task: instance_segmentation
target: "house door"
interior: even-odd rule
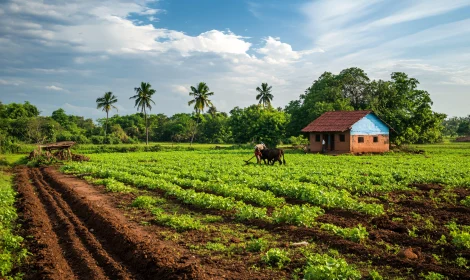
[[[329,135],[330,151],[334,151],[335,149],[335,134],[331,134]]]

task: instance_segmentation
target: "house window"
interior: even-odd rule
[[[316,142],[320,142],[320,134],[316,134],[315,136],[315,140]]]
[[[378,142],[378,137],[376,136],[373,137],[373,142],[376,143]]]
[[[340,134],[339,137],[340,142],[345,142],[345,135],[344,134]]]
[[[364,137],[358,137],[358,143],[364,143]]]

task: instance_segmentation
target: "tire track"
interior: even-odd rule
[[[24,197],[18,201],[23,216],[25,227],[31,229],[25,233],[31,236],[29,246],[34,255],[24,279],[84,279],[89,280],[100,279],[225,279],[250,280],[271,278],[276,279],[274,271],[270,278],[264,273],[258,271],[235,269],[231,267],[221,267],[209,259],[196,257],[188,250],[169,241],[159,239],[156,235],[138,224],[129,220],[122,211],[116,208],[113,198],[83,181],[71,176],[63,175],[54,168],[50,167],[40,169],[36,168],[18,167],[15,172],[18,192]]]
[[[100,242],[94,237],[73,212],[69,205],[62,199],[59,193],[49,186],[38,169],[32,169],[29,174],[35,184],[41,199],[46,207],[49,216],[51,220],[56,222],[56,232],[60,233],[59,239],[62,240],[62,245],[70,254],[72,269],[82,276],[87,278],[96,279],[132,279],[131,275],[124,266],[111,257],[103,248]]]
[[[16,170],[15,182],[19,195],[19,201],[18,199],[20,218],[24,221],[25,235],[35,237],[29,243],[29,249],[33,254],[33,262],[28,266],[29,273],[25,275],[25,279],[50,279],[54,280],[71,279],[78,279],[74,274],[66,259],[62,250],[59,245],[59,239],[54,231],[50,220],[46,214],[46,210],[35,193],[33,187],[29,181],[29,177],[26,168]]]

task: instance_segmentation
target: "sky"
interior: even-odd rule
[[[337,74],[342,70],[351,67],[360,67],[373,79],[390,79],[391,72],[404,72],[420,81],[420,89],[428,91],[434,103],[433,110],[451,116],[466,116],[470,114],[470,0],[317,0],[313,1],[301,0],[196,0],[125,1],[121,0],[0,0],[0,100],[3,104],[30,102],[38,107],[42,115],[47,116],[62,107],[67,113],[95,119],[103,117],[105,113],[96,108],[96,98],[111,90],[119,100],[116,113],[123,115],[135,113],[134,100],[129,99],[141,82],[149,82],[156,91],[152,114],[163,113],[170,116],[176,113],[193,111],[188,105],[190,87],[204,81],[214,93],[211,100],[219,111],[228,112],[236,106],[243,107],[256,103],[256,87],[265,82],[272,86],[273,106],[284,107],[292,100],[296,100],[325,70]]]

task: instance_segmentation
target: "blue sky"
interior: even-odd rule
[[[391,72],[402,71],[419,80],[420,88],[428,91],[434,101],[433,110],[453,116],[467,116],[470,112],[470,0],[400,0],[319,0],[263,1],[221,0],[162,0],[158,1],[88,0],[9,0],[0,2],[0,100],[4,103],[29,101],[39,107],[43,115],[50,115],[52,111],[62,107],[69,114],[95,118],[103,117],[103,113],[96,109],[96,98],[111,90],[119,99],[118,114],[130,114],[136,112],[132,101],[133,89],[143,81],[151,83],[157,92],[152,113],[163,113],[170,115],[179,112],[190,112],[188,89],[202,80],[216,93],[211,100],[219,110],[228,112],[235,106],[245,107],[256,102],[255,88],[265,81],[273,86],[274,105],[283,107],[290,101],[296,99],[325,71],[337,73],[348,67],[359,67],[365,70],[371,79],[389,79]]]

